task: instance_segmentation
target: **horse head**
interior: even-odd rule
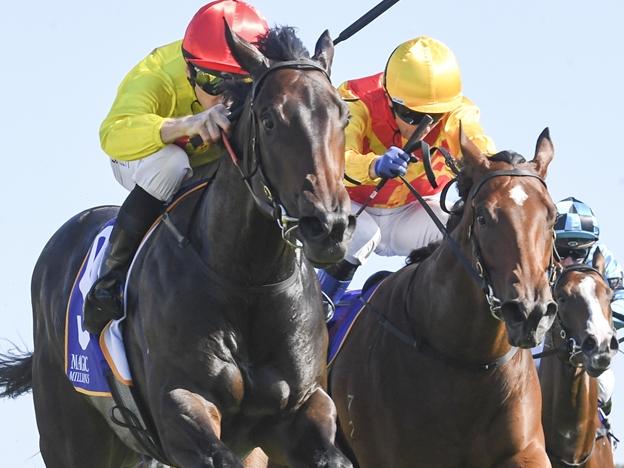
[[[554,287],[554,295],[559,306],[557,315],[558,319],[559,336],[565,343],[569,356],[569,363],[576,367],[584,367],[590,376],[596,377],[610,367],[611,361],[618,349],[618,342],[612,323],[610,301],[611,303],[612,291],[604,279],[604,271],[605,263],[604,258],[598,247],[594,252],[592,264],[594,268],[584,265],[574,265],[563,270]]]
[[[505,323],[510,344],[524,348],[530,348],[542,341],[546,332],[553,323],[558,308],[551,295],[551,281],[554,270],[553,249],[556,209],[544,182],[548,166],[555,154],[547,128],[538,138],[534,158],[528,162],[518,153],[503,151],[487,158],[460,130],[463,166],[458,182],[459,191],[464,201],[464,211],[460,224],[461,230],[464,234],[464,249],[470,250],[493,316]]]
[[[343,257],[355,226],[355,218],[350,213],[350,201],[342,180],[344,172],[344,130],[348,121],[348,109],[329,80],[333,51],[333,43],[326,30],[316,44],[314,57],[310,58],[290,28],[273,28],[257,47],[226,28],[226,38],[235,58],[251,75],[254,81],[246,101],[246,109],[237,126],[246,129],[242,139],[249,148],[244,162],[254,191],[271,206],[283,212],[275,217],[280,224],[291,223],[293,227],[284,229],[286,239],[293,233],[303,245],[304,254],[316,266],[334,263]]]

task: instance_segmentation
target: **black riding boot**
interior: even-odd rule
[[[160,213],[163,203],[138,186],[134,187],[121,207],[111,233],[109,242],[100,271],[100,276],[87,295],[84,307],[84,328],[91,333],[98,334],[110,320],[120,318],[123,314],[123,288],[127,271],[130,263],[141,241],[148,229]]]

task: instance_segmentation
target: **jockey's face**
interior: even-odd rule
[[[395,104],[394,111],[395,121],[403,138],[409,139],[418,124],[419,118],[425,115],[423,114],[408,110],[402,113],[398,111],[399,107]],[[446,114],[429,114],[434,120],[427,130],[428,133],[442,118]]]
[[[202,88],[195,84],[195,93],[198,101],[201,105],[204,110],[206,110],[218,104],[223,103],[223,95],[211,95],[205,92]]]
[[[561,260],[562,265],[565,267],[578,264],[582,264],[583,262],[583,258],[575,258],[568,256]]]

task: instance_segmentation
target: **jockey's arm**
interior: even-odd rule
[[[480,109],[473,103],[468,98],[464,97],[461,105],[451,113],[445,121],[444,131],[451,155],[457,158],[461,157],[460,139],[459,130],[461,122],[462,132],[485,154],[492,155],[496,153],[494,141],[490,137],[486,135],[479,121],[480,117]]]
[[[101,125],[100,130],[100,140],[102,148],[111,158],[119,160],[134,160],[143,158],[156,152],[166,145],[161,136],[161,127],[174,110],[176,97],[174,85],[166,74],[151,70],[142,69],[138,66],[130,71],[118,89],[117,95],[109,113]]]
[[[178,139],[185,136],[199,135],[204,142],[216,142],[221,140],[221,128],[228,132],[231,124],[228,118],[229,110],[222,104],[218,104],[198,114],[186,116],[178,118],[171,118],[165,119],[160,129],[161,140],[166,144],[175,142]]]
[[[349,123],[345,131],[345,171],[348,176],[366,185],[375,185],[381,180],[376,177],[372,168],[374,161],[380,156],[373,152],[364,152],[364,142],[370,132],[370,116],[366,107],[360,100],[355,101],[347,101],[350,112],[350,118]],[[350,186],[354,185],[345,179],[345,185]]]

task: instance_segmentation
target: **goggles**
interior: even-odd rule
[[[403,105],[393,101],[392,103],[392,107],[395,114],[398,117],[404,122],[409,125],[415,126],[419,124],[419,123],[426,114],[420,112],[414,111]],[[432,126],[436,124],[445,114],[443,113],[432,113],[428,114],[433,118]]]
[[[562,242],[556,242],[555,245],[557,252],[561,259],[564,259],[568,257],[574,260],[585,259],[587,256],[592,246],[585,243],[585,245],[575,245],[571,246],[566,240]]]
[[[224,90],[224,84],[229,80],[236,80],[247,84],[252,82],[252,78],[250,76],[242,75],[237,75],[223,72],[203,70],[193,65],[189,65],[189,67],[191,78],[191,84],[194,84],[200,87],[206,93],[213,96],[220,95]]]
[[[594,240],[569,238],[558,238],[555,242],[555,247],[560,258],[563,259],[568,257],[577,260],[586,258],[596,241]]]

